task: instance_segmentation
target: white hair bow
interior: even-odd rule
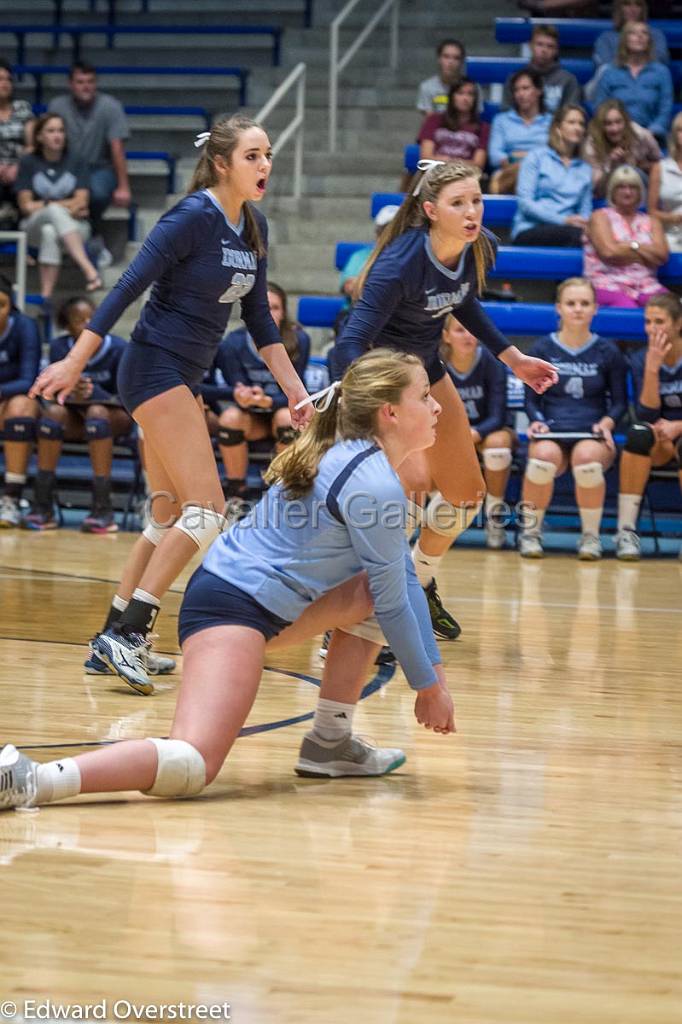
[[[417,169],[423,172],[412,194],[415,197],[419,195],[421,190],[422,185],[429,171],[435,166],[444,165],[447,161],[426,159],[420,159],[417,164]]]
[[[327,387],[309,396],[295,405],[295,410],[298,410],[308,404],[312,404],[317,412],[325,412],[329,407],[335,393],[341,386],[341,381],[334,381]]]
[[[206,131],[197,134],[194,141],[194,147],[198,148],[202,147],[207,142],[211,135],[210,131]]]

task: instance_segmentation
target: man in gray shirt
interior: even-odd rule
[[[90,213],[94,236],[101,236],[102,215],[111,202],[118,207],[129,207],[131,200],[124,145],[125,140],[129,137],[129,129],[122,105],[114,97],[97,91],[96,69],[89,64],[78,62],[72,65],[69,78],[70,94],[54,98],[49,105],[49,112],[60,115],[66,126],[69,156],[86,165],[89,171]]]
[[[543,84],[543,93],[545,112],[553,114],[562,106],[569,104],[581,105],[582,99],[581,88],[575,76],[561,67],[558,59],[559,53],[558,31],[553,25],[536,25],[533,29],[530,45],[531,57],[528,66],[541,77]],[[509,109],[512,105],[510,75],[504,87],[502,109]]]

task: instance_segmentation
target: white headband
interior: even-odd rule
[[[423,172],[422,175],[413,191],[412,195],[416,197],[420,194],[421,188],[429,171],[435,166],[444,165],[446,161],[426,159],[418,160],[417,169]]]
[[[309,396],[295,405],[295,410],[298,410],[308,404],[312,404],[317,412],[325,412],[329,407],[335,393],[341,386],[341,381],[334,381],[327,387]],[[323,398],[324,402],[317,402]]]
[[[206,131],[200,133],[196,135],[194,142],[194,146],[197,148],[203,147],[210,137],[211,133],[210,131]]]

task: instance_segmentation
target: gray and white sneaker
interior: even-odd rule
[[[145,650],[142,654],[149,675],[164,675],[173,673],[176,669],[176,663],[174,659],[157,654],[151,650]],[[87,675],[112,675],[112,671],[104,661],[97,655],[93,649],[91,640],[88,656],[83,664]]]
[[[12,497],[8,495],[2,495],[0,498],[0,528],[12,528],[19,527],[21,523],[21,514],[18,502]]]
[[[18,751],[12,744],[6,744],[0,751],[0,809],[6,809],[32,806],[37,792],[37,763]]]
[[[525,558],[539,559],[544,557],[544,550],[542,544],[540,535],[536,533],[532,533],[524,531],[519,535],[518,546],[520,555]]]
[[[595,561],[601,559],[602,555],[602,547],[600,539],[597,535],[590,533],[583,533],[578,546],[578,559],[586,561]]]
[[[378,748],[358,736],[349,734],[339,741],[326,741],[312,731],[305,734],[300,750],[298,763],[295,768],[296,774],[303,777],[324,778],[333,778],[347,776],[380,776],[392,772],[405,762],[406,756],[402,750],[393,748]]]
[[[616,537],[616,556],[619,560],[628,561],[638,561],[641,557],[641,545],[639,536],[633,529],[627,528],[623,528],[618,533]]]
[[[154,686],[149,678],[146,662],[150,642],[139,634],[125,634],[107,630],[91,640],[91,649],[111,670],[125,680],[136,692],[148,696],[154,692]]]
[[[506,543],[506,532],[503,526],[499,525],[490,518],[486,520],[485,527],[486,545],[489,549],[496,550],[502,549]]]

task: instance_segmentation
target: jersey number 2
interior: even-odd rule
[[[238,272],[234,274],[231,284],[227,289],[219,298],[219,303],[231,303],[240,299],[252,289],[255,281],[255,275]]]

